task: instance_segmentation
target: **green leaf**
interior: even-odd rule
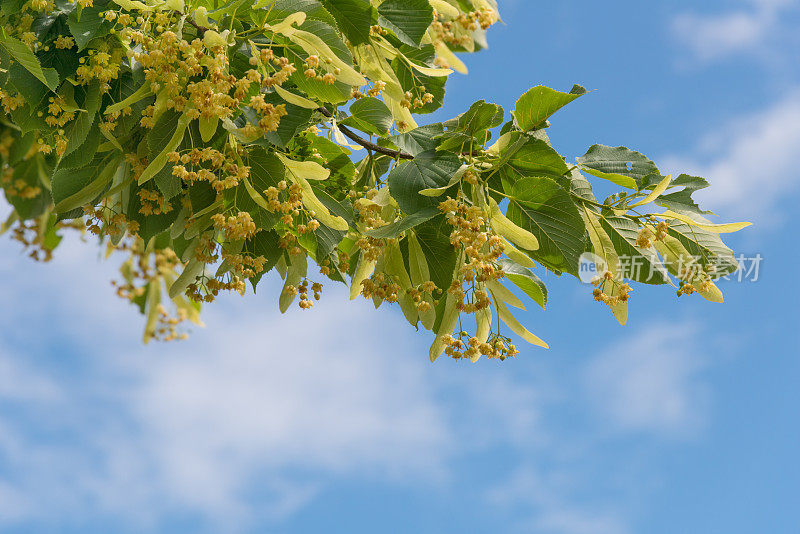
[[[249,279],[254,291],[261,278],[275,266],[283,252],[279,245],[280,239],[279,235],[273,230],[261,230],[249,239],[244,242],[243,253],[248,254],[254,257],[263,256],[267,261],[262,271]]]
[[[437,286],[444,291],[448,289],[453,279],[454,270],[458,256],[458,251],[450,244],[450,237],[451,227],[447,222],[444,216],[438,216],[433,219],[417,226],[415,232],[417,240],[427,262],[430,278]]]
[[[57,71],[51,68],[43,69],[38,59],[30,49],[22,42],[10,36],[6,36],[4,32],[0,36],[0,43],[17,62],[46,86],[51,90],[55,91],[59,84],[59,77]]]
[[[528,254],[533,258],[554,271],[570,273],[577,276],[580,255],[585,249],[585,229],[582,217],[568,192],[551,179],[544,177],[524,178],[517,181],[509,198],[509,206],[506,216],[517,225],[535,235],[539,243],[539,249]]]
[[[93,38],[108,34],[113,25],[100,15],[109,8],[104,2],[96,2],[96,5],[89,6],[73,10],[67,18],[67,24],[71,33],[74,38],[79,51],[83,50]]]
[[[156,157],[152,159],[150,163],[140,176],[138,181],[139,185],[146,183],[150,180],[166,166],[169,153],[176,150],[181,143],[191,120],[188,114],[185,111],[176,121],[174,130],[170,132],[166,132],[167,134],[171,133],[166,143],[160,146],[163,147]],[[151,148],[157,148],[155,145]],[[161,131],[164,131],[162,127]]]
[[[703,215],[711,212],[701,210],[697,203],[692,198],[693,192],[709,187],[709,182],[703,178],[682,174],[672,181],[671,187],[682,187],[681,190],[662,195],[655,200],[655,204],[662,206],[679,213],[690,215]]]
[[[451,130],[464,132],[468,135],[474,136],[484,130],[498,126],[503,123],[504,112],[503,108],[497,104],[489,103],[482,100],[473,103],[465,113],[457,117],[457,125]],[[448,122],[444,125],[448,128]]]
[[[517,101],[514,112],[514,116],[519,127],[523,131],[530,131],[542,127],[547,119],[560,109],[586,93],[586,89],[576,84],[570,93],[563,93],[540,85],[529,90]]]
[[[589,148],[585,155],[576,159],[577,163],[587,172],[595,176],[609,180],[621,186],[639,190],[643,186],[646,178],[651,175],[656,174],[660,175],[659,170],[652,160],[640,153],[624,147],[612,147],[601,145],[595,145]]]
[[[505,273],[505,277],[524,292],[527,295],[544,309],[547,303],[548,293],[545,284],[530,270],[508,259],[499,260],[501,268]]]
[[[54,211],[59,215],[64,214],[74,209],[82,207],[94,201],[106,188],[111,182],[121,161],[118,157],[76,170],[61,169],[55,172],[52,177],[52,194],[55,205]]]
[[[422,39],[433,20],[433,10],[428,0],[386,0],[378,7],[379,21],[381,25],[393,31],[402,42],[412,46],[419,46]]]
[[[693,227],[683,222],[676,220],[671,220],[669,228],[669,234],[678,239],[691,255],[696,258],[702,266],[714,265],[715,271],[709,273],[713,279],[736,271],[739,266],[733,251],[723,243],[718,234],[697,227]]]
[[[83,106],[84,111],[80,111],[75,119],[66,127],[66,135],[68,139],[68,143],[62,158],[66,157],[81,146],[86,140],[95,121],[95,118],[100,106],[102,97],[99,83],[92,83],[86,90]]]
[[[26,220],[34,218],[44,213],[51,201],[50,196],[43,186],[43,181],[47,170],[43,161],[39,156],[34,156],[21,162],[13,167],[12,179],[15,184],[20,179],[24,182],[26,186],[35,187],[40,187],[43,191],[34,198],[23,198],[17,195],[9,195],[6,190],[6,199],[15,209],[21,220]]]
[[[534,176],[546,176],[559,180],[569,173],[569,167],[561,156],[544,140],[534,138],[530,138],[520,147],[508,159],[506,168],[510,168],[517,177]]]
[[[384,239],[387,238],[391,239],[399,236],[404,232],[421,224],[431,219],[439,214],[438,208],[426,208],[411,214],[396,221],[388,225],[372,230],[367,231],[366,234],[371,237]]]
[[[437,144],[436,137],[444,132],[444,128],[442,124],[438,123],[424,126],[415,129],[408,132],[392,136],[382,145],[392,143],[400,150],[413,156],[417,156],[424,152],[434,150]]]
[[[184,293],[188,286],[195,282],[198,276],[202,274],[205,268],[205,263],[199,261],[194,257],[184,266],[183,270],[176,280],[170,285],[168,295],[173,299]]]
[[[352,45],[356,45],[365,43],[369,41],[369,34],[372,23],[372,8],[368,0],[323,0],[323,4],[335,19],[339,28]]]
[[[371,97],[365,97],[356,101],[351,105],[349,110],[351,115],[339,123],[341,124],[353,127],[370,134],[381,136],[387,136],[393,124],[393,117],[391,112],[387,106],[379,99]]]
[[[402,163],[396,166],[388,176],[388,181],[391,194],[397,201],[401,209],[406,213],[411,214],[426,208],[436,207],[439,203],[438,199],[426,197],[418,193],[423,190],[441,187],[449,183],[450,179],[461,167],[461,162],[455,154],[444,152],[428,151],[420,154],[413,160]]]

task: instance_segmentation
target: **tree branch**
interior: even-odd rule
[[[359,145],[369,150],[395,158],[410,160],[414,159],[414,156],[403,152],[383,147],[362,138],[355,133],[346,126],[342,125],[337,125],[340,131],[347,137]],[[329,118],[333,118],[333,114],[324,107],[321,107],[316,110]]]

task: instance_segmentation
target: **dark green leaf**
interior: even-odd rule
[[[428,0],[386,0],[378,7],[379,21],[382,26],[392,30],[403,43],[413,46],[418,46],[433,20],[433,10]]]
[[[461,162],[455,154],[444,152],[428,151],[420,154],[413,160],[399,164],[389,173],[388,180],[391,194],[397,201],[400,207],[405,213],[410,214],[426,208],[438,206],[440,200],[423,196],[419,194],[421,190],[446,186],[455,172],[461,167]]]
[[[529,253],[533,258],[554,271],[577,275],[580,254],[585,250],[585,226],[576,206],[568,192],[551,179],[544,177],[519,179],[514,185],[512,193],[509,197],[509,207],[506,215],[513,222],[536,236],[540,246],[539,250]]]
[[[584,156],[577,158],[577,162],[584,167],[608,174],[614,174],[631,177],[641,186],[645,178],[653,174],[659,174],[659,170],[652,160],[640,153],[624,147],[612,147],[601,145],[593,145]]]
[[[369,41],[369,34],[373,19],[372,8],[368,0],[323,0],[323,4],[326,8],[336,20],[338,26],[347,39],[354,45],[363,44]]]
[[[342,121],[341,124],[351,126],[369,134],[380,136],[387,136],[393,124],[393,116],[387,106],[379,99],[372,97],[365,97],[356,101],[351,105],[349,110],[351,115]]]

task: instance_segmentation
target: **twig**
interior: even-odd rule
[[[414,159],[413,155],[380,146],[360,137],[346,126],[342,125],[337,125],[340,131],[347,137],[356,143],[365,148],[372,151],[395,158],[410,160]],[[332,113],[324,107],[321,107],[316,110],[329,118],[333,117]]]

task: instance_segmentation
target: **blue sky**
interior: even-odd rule
[[[112,293],[115,263],[100,260],[95,247],[70,240],[50,265],[33,264],[6,238],[0,245],[0,532],[55,532],[500,532],[548,534],[796,533],[800,531],[800,387],[796,235],[792,221],[800,183],[795,158],[800,149],[800,68],[797,59],[800,0],[606,2],[501,0],[506,25],[491,30],[491,51],[465,58],[471,73],[450,80],[448,108],[434,118],[448,118],[480,97],[510,107],[522,92],[540,83],[564,90],[578,82],[593,91],[554,116],[550,134],[558,150],[574,159],[593,143],[630,146],[654,158],[667,171],[702,173],[714,184],[703,199],[725,220],[753,220],[755,226],[730,239],[737,252],[764,257],[757,282],[724,282],[725,305],[674,296],[667,288],[636,288],[628,327],[620,327],[579,282],[547,276],[551,298],[548,311],[530,310],[524,319],[553,349],[526,348],[514,361],[464,365],[442,359],[431,365],[427,358],[428,337],[415,334],[396,309],[373,310],[365,302],[350,303],[343,288],[327,287],[321,303],[311,312],[278,313],[275,281],[254,297],[223,299],[205,312],[206,326],[181,345],[140,345],[141,319]]]

